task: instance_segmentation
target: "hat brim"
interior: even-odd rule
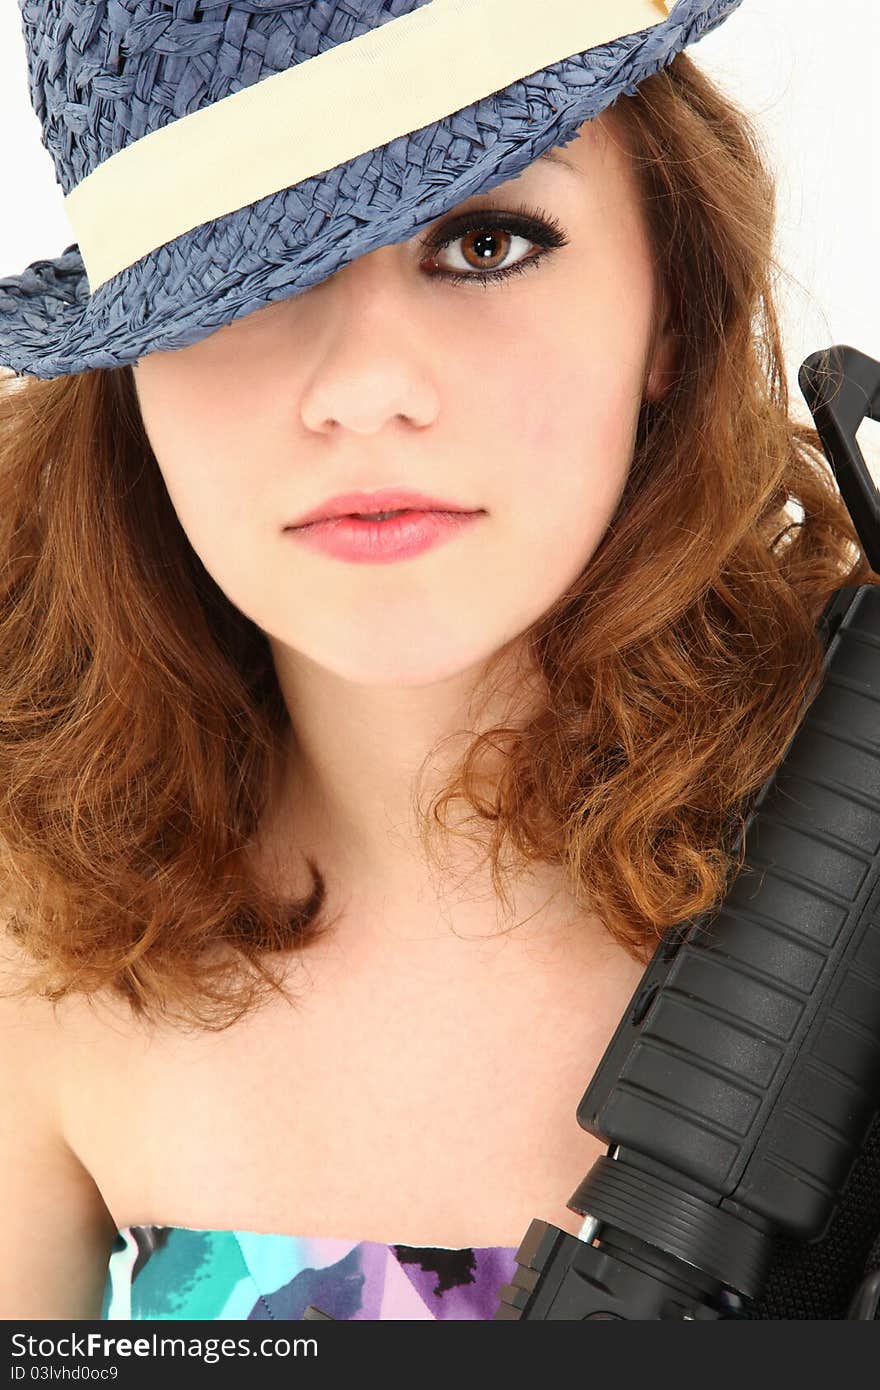
[[[722,23],[742,0],[681,0],[665,22],[564,60],[498,91],[438,122],[371,151],[347,163],[193,229],[138,260],[90,293],[85,268],[76,243],[55,259],[35,261],[21,275],[0,279],[0,363],[18,373],[46,378],[129,364],[150,353],[184,348],[272,302],[302,293],[369,251],[404,241],[463,201],[516,177],[547,149],[571,142],[582,126],[669,63],[679,52]]]

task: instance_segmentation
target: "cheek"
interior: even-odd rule
[[[564,584],[578,574],[598,545],[618,505],[630,469],[641,396],[641,360],[625,354],[603,353],[597,349],[572,352],[570,336],[564,349],[547,344],[543,354],[529,353],[530,371],[522,363],[515,386],[496,393],[494,404],[496,426],[507,442],[506,477],[500,476],[498,495],[502,505],[506,494],[518,501],[508,509],[511,521],[518,529],[518,542]]]
[[[635,422],[638,416],[640,380],[622,363],[603,358],[574,362],[569,360],[556,362],[552,371],[545,370],[539,389],[521,395],[513,405],[517,434],[525,448],[540,460],[544,468],[553,469],[557,461],[581,456],[592,472],[604,472],[631,449]]]
[[[230,407],[231,393],[222,393],[192,380],[190,373],[179,371],[137,383],[144,428],[175,511],[197,550],[200,536],[207,536],[224,521],[227,525],[241,514],[242,496],[248,484],[248,474],[241,466],[241,460],[252,455],[253,439],[246,450],[242,422],[248,415],[238,402],[233,416]]]
[[[566,464],[579,453],[597,471],[631,452],[640,403],[649,329],[650,285],[639,278],[640,264],[632,257],[625,280],[632,292],[621,301],[621,272],[611,263],[605,280],[581,277],[545,288],[531,297],[528,324],[511,312],[479,330],[479,355],[470,359],[482,363],[477,400],[485,428],[505,441],[523,458],[533,457],[542,469],[552,470],[559,461]]]

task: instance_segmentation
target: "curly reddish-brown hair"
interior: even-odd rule
[[[774,288],[775,186],[750,118],[683,53],[608,113],[635,165],[679,350],[674,385],[661,402],[643,406],[628,483],[604,539],[571,589],[523,636],[543,694],[529,721],[477,733],[421,821],[429,853],[456,800],[490,864],[496,892],[506,901],[504,855],[515,870],[541,860],[563,866],[569,887],[635,959],[646,962],[667,927],[718,906],[739,866],[736,848],[749,800],[779,763],[824,670],[816,622],[834,590],[855,583],[880,584],[862,551],[815,431],[791,418]],[[266,635],[230,603],[202,566],[177,519],[142,425],[130,367],[47,380],[9,377],[0,381],[0,903],[10,942],[31,967],[21,988],[56,1002],[68,994],[120,996],[138,1017],[215,1031],[229,1026],[282,984],[271,968],[332,929],[325,878],[310,856],[311,893],[292,900],[262,878],[251,853],[290,728]],[[503,650],[485,671],[490,692]]]

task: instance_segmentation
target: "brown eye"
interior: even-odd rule
[[[435,277],[461,283],[470,280],[484,285],[536,265],[553,249],[567,244],[567,239],[556,221],[530,213],[475,212],[452,218],[425,240],[424,245],[430,256],[428,267]],[[531,246],[536,254],[528,254]]]
[[[434,256],[440,269],[454,273],[487,271],[491,272],[508,267],[511,261],[521,260],[530,245],[534,245],[529,238],[511,233],[499,226],[487,224],[450,239]]]

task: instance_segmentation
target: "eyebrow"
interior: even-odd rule
[[[553,162],[575,174],[581,173],[556,147],[551,147],[539,156],[536,162],[547,161]]]

